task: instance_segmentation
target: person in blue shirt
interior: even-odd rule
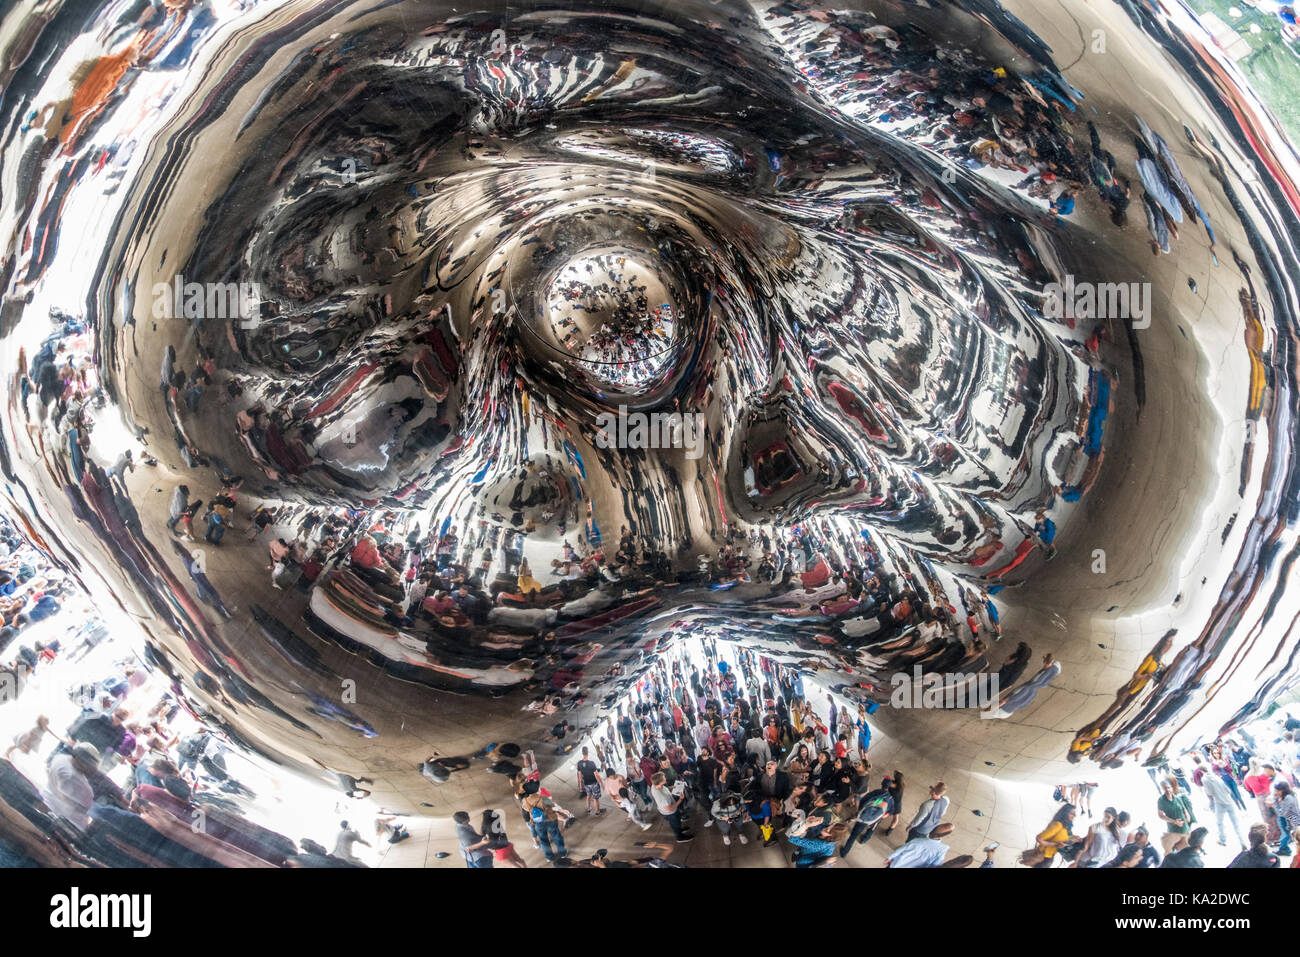
[[[1059,195],[1051,204],[1052,210],[1061,216],[1066,216],[1073,212],[1075,208],[1075,196],[1072,191],[1066,190]]]
[[[60,606],[52,594],[46,592],[35,603],[26,610],[27,619],[34,622],[54,616],[60,610]]]
[[[826,829],[820,836],[788,836],[789,843],[797,849],[791,858],[796,868],[806,868],[816,866],[825,866],[828,861],[833,861],[837,850],[838,842],[844,838],[848,831],[846,825],[838,824]]]
[[[892,868],[936,868],[943,862],[949,847],[940,840],[952,832],[954,826],[946,821],[932,829],[927,836],[918,837],[908,841],[886,858],[884,866]]]
[[[1053,544],[1057,529],[1055,523],[1040,510],[1033,529],[1044,549],[1050,557],[1054,557],[1056,550]]]
[[[772,821],[772,803],[768,800],[762,798],[751,801],[749,813],[751,818],[758,827],[764,842],[764,846],[769,846],[776,841]]]

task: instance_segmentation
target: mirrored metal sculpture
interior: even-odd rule
[[[1147,0],[1039,5],[988,0],[860,0],[847,4],[688,1],[619,3],[122,2],[20,3],[0,19],[0,230],[4,234],[2,459],[6,499],[74,581],[139,624],[150,665],[231,745],[411,816],[507,800],[508,778],[468,779],[467,766],[514,772],[529,749],[549,772],[584,733],[600,737],[677,641],[719,642],[791,693],[867,706],[877,731],[960,775],[1065,781],[1071,762],[1147,762],[1235,728],[1296,680],[1297,453],[1297,156],[1230,61],[1182,7]],[[142,844],[159,863],[316,863],[318,856],[221,808],[149,783],[69,824],[9,767],[0,810],[33,856],[121,864]],[[899,687],[950,674],[997,677],[997,698],[966,709],[888,707]],[[200,840],[176,831],[202,805],[213,824]],[[543,745],[560,716],[581,733]]]

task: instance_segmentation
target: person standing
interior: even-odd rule
[[[640,810],[629,789],[625,787],[620,787],[616,804],[626,812],[630,820],[644,830],[648,830],[652,825],[642,818]]]
[[[946,786],[942,781],[931,786],[928,799],[922,802],[908,829],[907,838],[910,841],[918,837],[923,837],[940,824],[949,806],[949,800],[946,796]]]
[[[1162,796],[1157,803],[1158,817],[1167,824],[1167,831],[1161,836],[1162,846],[1166,855],[1186,847],[1188,834],[1196,819],[1186,795],[1181,793],[1177,779],[1168,776],[1162,784]]]
[[[344,820],[340,824],[340,829],[336,836],[332,856],[356,865],[363,865],[362,861],[354,855],[353,846],[358,843],[368,847],[372,846],[361,837],[360,833],[350,826],[348,821]]]
[[[693,835],[686,831],[681,816],[681,807],[685,799],[684,791],[678,795],[668,788],[666,775],[661,771],[655,773],[651,780],[651,791],[653,799],[658,810],[668,823],[678,843],[685,843],[694,839]]]
[[[1292,851],[1290,842],[1292,831],[1300,825],[1300,801],[1289,782],[1280,779],[1273,782],[1273,789],[1275,796],[1274,807],[1280,831],[1279,856],[1290,856]]]
[[[581,750],[581,758],[576,766],[577,781],[580,793],[586,796],[586,814],[604,815],[605,811],[600,805],[600,799],[602,788],[602,780],[595,762],[590,760],[588,747],[583,746]]]
[[[179,484],[174,491],[169,506],[169,519],[167,524],[168,530],[176,534],[176,525],[185,516],[189,503],[190,490],[186,484]]]
[[[1202,776],[1201,785],[1210,801],[1211,809],[1215,816],[1218,832],[1218,842],[1220,846],[1227,846],[1224,824],[1225,816],[1231,822],[1233,831],[1242,849],[1246,849],[1246,841],[1242,836],[1236,805],[1231,790],[1217,771],[1211,766]]]
[[[888,817],[888,825],[882,833],[886,835],[890,834],[898,824],[903,803],[904,787],[904,780],[903,773],[896,769],[891,776],[892,782],[889,789],[893,805],[893,812]]]
[[[1070,804],[1064,804],[1056,813],[1048,825],[1037,837],[1037,846],[1042,855],[1042,860],[1032,866],[1039,868],[1050,868],[1058,851],[1062,848],[1073,842],[1072,825],[1076,815],[1076,808]]]
[[[696,764],[696,786],[701,800],[704,806],[710,806],[719,793],[720,782],[719,782],[722,766],[712,755],[711,750],[706,747],[700,751]]]
[[[1086,836],[1084,845],[1071,866],[1077,868],[1097,867],[1105,865],[1119,853],[1122,847],[1118,822],[1118,814],[1115,808],[1109,807],[1104,810],[1102,820],[1091,825]]]
[[[792,789],[789,773],[780,770],[778,762],[770,759],[766,764],[763,772],[756,781],[757,788],[761,796],[772,801],[774,810],[778,808],[790,795]]]
[[[625,748],[629,749],[637,746],[637,742],[635,738],[633,722],[627,715],[621,707],[616,724],[619,736]]]
[[[1155,868],[1161,865],[1161,857],[1149,840],[1149,835],[1145,827],[1140,826],[1132,832],[1129,842],[1125,844],[1117,856],[1116,860],[1127,858],[1136,852],[1138,856],[1137,862],[1128,866],[1139,868]]]
[[[525,795],[521,803],[529,817],[534,834],[540,844],[546,860],[550,862],[567,855],[563,834],[557,819],[562,815],[567,819],[572,819],[573,815],[568,811],[557,805],[550,796],[541,793],[539,781],[527,781],[524,786]]]
[[[1012,713],[1028,706],[1036,699],[1040,691],[1045,688],[1062,673],[1062,665],[1055,660],[1053,655],[1049,653],[1043,656],[1043,666],[1039,672],[1018,688],[1011,692],[1003,692],[1004,697],[999,708],[989,714],[993,718],[1006,718]]]
[[[481,830],[483,838],[487,841],[487,849],[491,851],[495,862],[512,868],[521,869],[526,868],[526,864],[515,849],[506,832],[502,813],[495,809],[488,809],[483,812],[481,820]]]
[[[205,517],[207,528],[204,538],[208,542],[219,547],[226,531],[229,509],[225,506],[212,503]]]
[[[802,835],[790,835],[788,839],[791,845],[796,849],[792,856],[793,863],[796,868],[804,868],[822,866],[828,866],[834,862],[837,843],[844,838],[849,830],[841,823],[825,829],[825,835],[814,834],[811,828]]]
[[[1241,852],[1226,867],[1233,869],[1252,868],[1263,869],[1280,867],[1280,861],[1278,856],[1269,852],[1267,844],[1267,829],[1265,825],[1259,824],[1251,827],[1248,832],[1249,848]]]
[[[860,803],[854,824],[846,842],[840,849],[840,856],[845,858],[853,847],[860,843],[865,843],[872,837],[879,822],[894,813],[893,799],[891,789],[893,782],[891,778],[886,777],[881,780],[881,787],[864,795]]]
[[[470,822],[470,815],[464,811],[458,811],[452,814],[461,851],[468,867],[472,869],[491,869],[493,865],[493,853],[489,848],[490,840],[475,830]]]
[[[94,803],[95,795],[88,776],[98,766],[100,758],[99,752],[91,743],[79,742],[69,751],[57,752],[48,763],[48,787],[42,796],[47,806],[58,815],[71,823],[78,829],[85,829],[90,824],[90,811]]]

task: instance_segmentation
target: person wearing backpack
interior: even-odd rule
[[[896,812],[890,789],[893,783],[892,778],[884,777],[878,789],[868,792],[862,798],[848,838],[840,850],[840,856],[845,858],[853,847],[860,843],[866,843],[873,835],[879,822]]]
[[[574,815],[556,804],[551,797],[540,793],[540,784],[536,781],[527,781],[524,786],[524,795],[521,804],[529,819],[530,825],[547,861],[551,862],[568,855],[562,831],[557,819],[561,815],[570,820]]]

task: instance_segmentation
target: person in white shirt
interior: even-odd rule
[[[702,749],[709,746],[712,735],[712,730],[705,719],[701,718],[699,722],[694,726],[693,732],[696,742],[697,748]]]
[[[761,735],[755,734],[746,741],[745,746],[745,752],[758,758],[758,764],[764,766],[772,760],[771,750],[769,745]]]
[[[1132,836],[1135,830],[1131,822],[1131,816],[1128,811],[1123,811],[1118,814],[1116,823],[1119,836],[1119,841],[1121,849],[1131,842]],[[1103,866],[1107,862],[1102,862]]]
[[[942,635],[944,630],[942,623],[932,618],[928,618],[917,627],[918,639],[918,643],[922,645]]]
[[[99,760],[98,750],[92,745],[83,742],[76,745],[72,752],[59,754],[52,759],[48,768],[48,786],[42,797],[50,809],[83,831],[90,823],[89,813],[94,803],[94,793],[85,772],[97,768]]]
[[[1070,866],[1076,868],[1099,867],[1108,863],[1118,854],[1123,845],[1118,823],[1118,813],[1115,808],[1109,807],[1104,810],[1102,820],[1093,824],[1088,831],[1084,846]]]
[[[1215,815],[1218,832],[1218,843],[1222,846],[1226,846],[1226,835],[1224,825],[1224,816],[1229,819],[1238,842],[1244,850],[1248,843],[1243,839],[1236,806],[1230,789],[1219,774],[1216,768],[1211,767],[1206,770],[1200,782],[1211,802],[1211,809]]]

